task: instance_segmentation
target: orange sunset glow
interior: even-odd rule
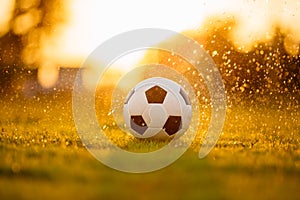
[[[99,0],[0,0],[0,200],[9,199],[120,199],[124,200],[209,199],[251,200],[255,199],[290,200],[300,200],[300,0]]]
[[[227,36],[230,41],[238,51],[249,52],[261,42],[270,42],[274,38],[275,32],[278,28],[285,35],[284,46],[287,52],[292,55],[297,55],[299,51],[300,33],[300,27],[293,23],[300,20],[300,3],[296,1],[282,1],[278,0],[272,1],[210,1],[206,0],[200,1],[193,0],[186,4],[172,1],[153,1],[144,4],[139,1],[109,1],[104,4],[100,1],[69,0],[65,1],[54,1],[42,7],[50,9],[45,16],[41,13],[39,0],[22,0],[16,5],[14,1],[2,0],[0,23],[0,34],[3,35],[11,29],[15,34],[23,36],[23,42],[22,59],[29,68],[34,67],[39,69],[38,75],[39,81],[44,87],[53,87],[59,75],[58,69],[62,67],[80,67],[82,63],[93,50],[104,41],[117,34],[137,28],[163,28],[185,33],[194,38],[204,37],[213,32],[212,28],[221,20],[226,22],[233,21],[226,28],[231,30]],[[117,69],[130,70],[142,60],[144,53],[138,54],[118,63]],[[166,16],[164,13],[166,7],[171,7]],[[18,13],[17,17],[12,18],[14,10]],[[184,7],[189,6],[189,11]],[[135,6],[125,6],[130,4]]]

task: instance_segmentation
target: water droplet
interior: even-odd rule
[[[214,57],[218,55],[218,53],[215,49],[212,53],[213,58]]]

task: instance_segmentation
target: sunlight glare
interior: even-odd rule
[[[12,17],[15,4],[15,1],[13,0],[0,0],[0,33],[0,37],[5,34],[9,31],[10,25],[10,21]]]

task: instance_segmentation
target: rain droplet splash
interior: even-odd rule
[[[129,152],[113,144],[107,137],[101,127],[107,125],[106,131],[116,126],[124,127],[124,123],[101,124],[97,116],[95,107],[97,84],[103,80],[103,76],[115,59],[127,53],[137,49],[153,49],[166,51],[171,55],[177,55],[191,65],[188,71],[186,67],[176,68],[172,69],[183,77],[191,72],[193,77],[199,77],[196,75],[201,75],[209,92],[211,108],[211,120],[204,143],[200,149],[199,156],[201,158],[206,156],[216,143],[223,126],[225,116],[226,100],[224,88],[221,77],[213,60],[199,44],[191,39],[172,31],[159,29],[140,29],[120,34],[106,41],[93,51],[79,71],[76,78],[73,95],[73,114],[77,130],[83,142],[90,152],[100,161],[108,166],[121,171],[136,173],[148,172],[160,169],[172,163],[184,153],[190,145],[192,137],[187,134],[175,140],[174,139],[166,145],[158,150],[146,153],[137,153]],[[102,108],[107,117],[112,116],[118,118],[117,114],[121,104],[124,104],[125,96],[120,92],[115,92],[113,96],[110,88],[100,91],[107,96],[111,95],[115,99],[114,106],[106,110]],[[97,70],[93,70],[95,79],[91,80],[87,83],[82,75],[85,70],[90,70],[92,66],[97,66]],[[193,88],[194,83],[189,83],[190,79],[185,79],[180,76],[171,76],[170,78],[181,79],[177,82],[184,88]],[[167,76],[172,73],[167,64],[167,72],[162,69],[147,73],[141,77],[144,78],[151,74]],[[197,100],[197,93],[192,89],[187,89],[189,95],[194,95],[191,101],[195,108],[199,107],[193,98]],[[193,136],[197,134],[198,130],[198,123],[193,122],[195,126],[191,126],[188,132]],[[131,89],[136,83],[127,81],[122,84]],[[160,42],[166,38],[172,38],[172,42]],[[113,109],[115,114],[107,115]],[[193,72],[192,67],[198,72]],[[148,65],[147,70],[151,69]],[[195,117],[198,118],[199,114]]]

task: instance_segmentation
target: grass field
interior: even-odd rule
[[[156,172],[144,174],[128,174],[116,171],[105,166],[95,159],[85,148],[77,135],[72,116],[70,95],[59,95],[53,96],[42,96],[27,100],[20,98],[9,98],[0,100],[1,111],[0,122],[0,199],[163,199],[300,199],[300,120],[299,105],[293,105],[285,104],[280,106],[269,104],[262,105],[258,103],[241,103],[229,106],[223,132],[216,146],[210,154],[204,159],[198,159],[197,154],[199,143],[195,142],[189,150],[178,160],[174,164]],[[132,140],[127,148],[137,151],[163,145],[163,143]]]

